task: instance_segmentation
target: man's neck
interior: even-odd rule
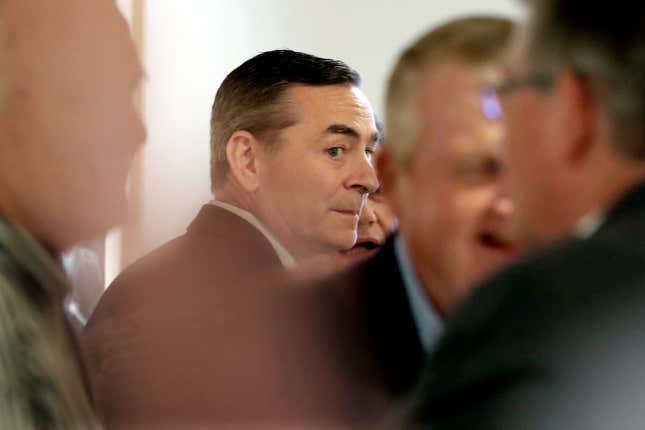
[[[263,213],[257,207],[252,197],[243,191],[236,188],[231,184],[226,184],[220,189],[215,190],[215,198],[216,200],[236,207],[250,213],[260,222],[266,227],[275,238],[288,252],[298,263],[302,261],[311,259],[336,250],[325,249],[321,249],[296,237],[292,234],[288,225],[281,225],[278,223],[271,223]]]
[[[406,230],[403,224],[400,229],[400,234],[403,241],[406,245],[407,254],[415,274],[424,291],[428,301],[442,318],[445,318],[448,313],[454,306],[456,293],[455,289],[450,287],[455,282],[451,282],[437,270],[433,264],[424,264],[424,259],[415,246],[415,239],[410,231]]]
[[[228,186],[223,188],[215,191],[214,196],[215,200],[222,202],[251,213],[255,216],[257,216],[252,209],[252,206],[249,198],[244,196],[242,193],[234,192]]]
[[[579,207],[571,209],[578,211],[571,217],[576,221],[574,227],[577,234],[579,229],[591,231],[593,233],[599,226],[595,224],[601,224],[607,212],[634,186],[645,181],[645,165],[642,163],[636,163],[624,162],[612,169],[606,171],[605,175],[595,175],[591,183],[588,184],[587,193],[580,193],[584,196]]]
[[[284,267],[291,269],[296,265],[296,261],[290,247],[284,243],[281,237],[277,233],[253,208],[251,200],[239,194],[233,193],[228,190],[223,190],[216,193],[213,204],[234,213],[248,222],[262,233],[270,243],[276,252]]]
[[[20,227],[23,231],[28,232],[31,237],[38,241],[51,256],[55,258],[63,252],[64,247],[55,246],[51,241],[47,240],[47,236],[44,231],[42,231],[36,227],[37,223],[32,221],[30,217],[25,214],[19,207],[5,204],[6,200],[4,201],[0,198],[3,204],[0,204],[0,216],[4,217],[9,222]]]

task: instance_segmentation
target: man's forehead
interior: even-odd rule
[[[318,85],[290,84],[288,93],[289,98],[308,107],[324,112],[332,112],[336,109],[347,109],[366,110],[371,114],[372,110],[371,105],[363,92],[357,86],[340,84],[338,85]]]
[[[111,0],[93,0],[89,2],[85,0],[58,0],[54,2],[47,0],[4,0],[0,2],[2,6],[3,18],[18,30],[23,25],[32,25],[24,30],[32,33],[40,29],[47,32],[57,28],[72,30],[68,26],[97,27],[103,27],[106,22],[112,23],[115,16],[119,14],[116,4]]]
[[[339,130],[343,127],[335,127],[336,125],[348,127],[362,133],[369,132],[370,134],[377,131],[374,112],[367,98],[361,90],[355,86],[341,85],[315,86],[307,85],[292,85],[289,90],[288,97],[292,103],[296,104],[300,119],[324,124],[324,129],[331,128]],[[363,129],[369,126],[369,131]]]
[[[510,42],[504,56],[504,66],[505,72],[513,71],[526,68],[526,52],[528,40],[528,29],[524,24],[515,28]]]
[[[498,139],[487,136],[491,133],[499,136],[501,124],[499,120],[487,116],[484,94],[491,85],[499,81],[501,77],[501,68],[499,64],[476,65],[454,62],[440,65],[427,75],[420,87],[418,98],[418,120],[420,127],[421,142],[429,146],[440,146],[442,152],[474,152],[491,149],[497,151],[497,146],[491,143]]]
[[[446,116],[458,120],[463,116],[469,116],[474,115],[478,117],[483,116],[482,93],[492,85],[498,83],[501,77],[501,66],[493,63],[476,65],[460,62],[453,61],[439,64],[427,70],[419,88],[417,101],[421,118],[427,120],[445,121]]]
[[[112,0],[62,0],[54,2],[43,0],[6,0],[2,2],[2,18],[5,24],[9,41],[7,45],[11,53],[20,57],[32,58],[40,56],[61,56],[70,58],[98,51],[96,56],[107,56],[117,51],[132,50],[133,46],[125,46],[131,42],[127,25]],[[128,52],[130,57],[136,57],[135,52]]]

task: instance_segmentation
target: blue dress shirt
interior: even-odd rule
[[[413,267],[404,241],[399,233],[394,239],[394,244],[395,254],[405,287],[408,299],[421,343],[426,354],[431,352],[443,329],[443,322],[439,315],[427,297],[424,289],[419,280]]]

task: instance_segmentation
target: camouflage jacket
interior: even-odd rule
[[[0,216],[0,429],[85,429],[98,427],[88,396],[78,348],[64,311],[64,301],[68,290],[66,278],[60,267],[48,252],[25,231]]]

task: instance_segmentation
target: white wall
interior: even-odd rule
[[[216,90],[226,74],[242,62],[261,51],[280,48],[289,48],[317,55],[344,60],[363,75],[365,91],[372,101],[377,112],[382,113],[384,85],[391,67],[402,47],[440,21],[459,15],[474,13],[495,13],[519,17],[520,9],[517,0],[329,0],[323,1],[301,0],[147,0],[146,5],[145,64],[149,77],[146,87],[146,118],[149,136],[144,163],[144,249],[149,249],[172,237],[182,233],[202,203],[209,199],[209,159],[208,128],[210,108]]]

